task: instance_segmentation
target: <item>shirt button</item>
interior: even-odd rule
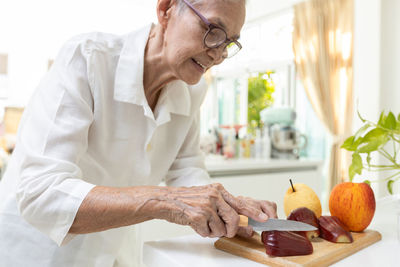
[[[152,148],[151,144],[149,143],[146,148],[146,151],[149,152]]]

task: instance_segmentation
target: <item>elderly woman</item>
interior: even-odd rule
[[[126,266],[139,266],[140,251],[134,225],[151,219],[163,219],[175,224],[188,225],[203,237],[214,237],[252,234],[252,228],[238,227],[239,213],[260,221],[276,216],[276,205],[271,202],[233,196],[219,184],[210,184],[199,149],[199,108],[207,89],[200,80],[206,70],[238,52],[242,45],[237,41],[245,18],[245,0],[157,0],[158,25],[150,25],[124,36],[96,33],[80,35],[66,43],[48,74],[40,84],[27,107],[20,126],[16,147],[0,188],[0,261],[3,266],[55,267]],[[157,186],[163,179],[167,186]]]

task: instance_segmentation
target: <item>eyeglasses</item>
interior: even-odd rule
[[[222,55],[223,58],[229,58],[235,55],[241,50],[242,46],[238,41],[234,40],[228,39],[225,30],[218,26],[209,22],[200,12],[195,9],[193,5],[186,0],[182,0],[196,15],[200,17],[203,22],[208,26],[208,29],[204,36],[203,41],[205,46],[209,48],[217,48],[224,44],[225,46]]]

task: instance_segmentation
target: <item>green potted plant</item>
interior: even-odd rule
[[[392,170],[396,172],[382,180],[386,182],[388,192],[393,195],[393,183],[400,179],[400,163],[397,158],[400,151],[400,113],[397,117],[390,111],[387,115],[383,110],[377,123],[365,119],[358,113],[359,117],[363,123],[363,125],[354,135],[347,138],[341,147],[349,151],[352,151],[352,162],[349,168],[349,172],[350,182],[356,174],[361,175],[363,170],[374,171],[383,171]],[[382,155],[388,162],[384,164],[374,164],[371,159],[377,154]],[[372,181],[368,180],[363,181],[367,183],[383,181],[381,180]],[[387,143],[393,147],[390,152],[387,148]]]
[[[275,85],[272,79],[271,75],[275,71],[268,71],[264,72],[260,72],[253,75],[248,78],[248,123],[251,128],[259,127],[261,126],[260,115],[260,111],[272,105],[274,101],[273,94],[275,90]]]

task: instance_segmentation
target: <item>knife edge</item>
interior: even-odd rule
[[[254,231],[313,231],[319,229],[313,226],[302,222],[290,220],[282,219],[276,219],[272,218],[268,219],[266,222],[259,222],[254,220],[249,217],[248,220],[248,225],[252,226]]]

